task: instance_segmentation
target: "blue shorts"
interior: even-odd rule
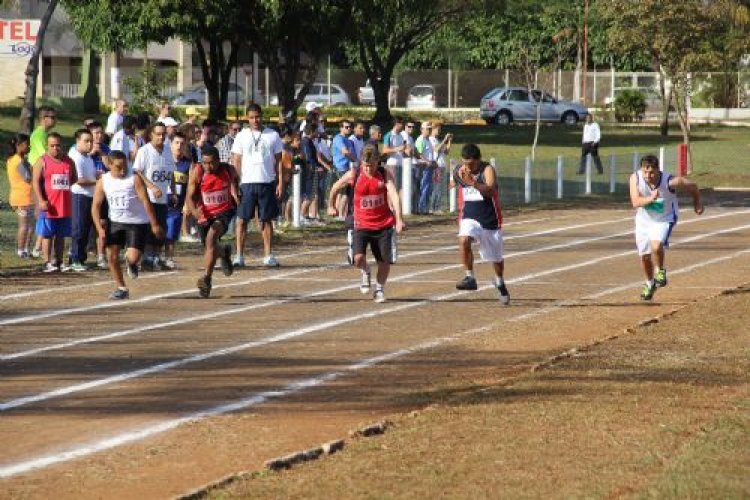
[[[170,207],[168,210],[166,223],[165,234],[167,241],[176,241],[180,238],[183,217],[182,213],[178,210]]]
[[[276,197],[276,182],[272,183],[248,183],[240,185],[241,193],[241,201],[237,213],[238,217],[246,221],[255,217],[257,210],[257,215],[260,221],[265,222],[269,222],[276,218],[280,214],[279,202]]]
[[[70,217],[62,218],[47,218],[45,212],[42,212],[37,222],[37,234],[47,239],[55,237],[70,237],[72,233],[72,220]]]

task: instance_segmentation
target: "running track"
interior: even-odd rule
[[[633,248],[631,210],[539,212],[506,220],[506,274],[513,300],[511,307],[501,307],[489,282],[490,266],[477,265],[480,292],[457,292],[453,285],[461,276],[453,227],[448,221],[410,230],[400,241],[401,258],[385,290],[389,301],[379,305],[358,293],[358,273],[343,265],[342,237],[321,238],[284,251],[278,271],[252,267],[227,278],[216,276],[212,299],[200,300],[194,288],[199,259],[183,259],[181,272],[147,275],[131,285],[131,300],[120,304],[105,300],[112,286],[104,273],[5,279],[0,287],[0,423],[0,496],[63,497],[160,497],[177,494],[237,470],[260,468],[263,460],[338,437],[357,424],[424,405],[423,395],[450,373],[519,373],[551,354],[616,333],[639,321],[750,281],[750,210],[710,208],[702,218],[683,210],[667,260],[671,285],[658,291],[653,305],[639,303],[640,269]]]

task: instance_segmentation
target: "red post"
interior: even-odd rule
[[[677,151],[678,171],[680,176],[686,176],[688,172],[688,149],[687,144],[679,144],[677,147]]]

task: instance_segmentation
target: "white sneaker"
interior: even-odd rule
[[[66,272],[71,271],[72,267],[66,264],[62,263],[60,263],[58,267],[59,271],[62,272]]]
[[[376,289],[373,295],[373,298],[374,302],[378,303],[382,303],[386,301],[386,298],[382,289]]]
[[[235,255],[232,261],[234,267],[245,267],[245,265],[244,256]]]
[[[169,258],[163,261],[163,267],[167,269],[168,270],[174,270],[176,267],[176,263],[174,259],[170,258]]]
[[[271,254],[267,256],[263,259],[263,264],[268,267],[279,267],[279,263],[277,259]]]
[[[60,271],[57,265],[51,262],[46,262],[42,270],[43,272],[48,273]]]
[[[97,259],[97,267],[101,269],[107,269],[108,267],[108,263],[106,257],[103,255],[99,255]]]
[[[371,272],[365,272],[367,273],[362,273],[362,277],[360,287],[360,292],[364,295],[370,293],[371,287]]]
[[[41,250],[36,248],[34,248],[31,253],[31,256],[34,258],[39,258],[41,255]]]
[[[194,243],[201,242],[200,238],[197,237],[191,234],[189,235],[182,235],[179,240],[181,242]]]

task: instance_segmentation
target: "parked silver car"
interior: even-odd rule
[[[324,105],[328,105],[328,87],[327,83],[314,83],[305,97],[303,103],[316,102]],[[338,84],[332,83],[330,89],[331,105],[351,105],[351,99],[347,92]],[[276,105],[279,103],[277,95],[272,95],[270,99],[270,105]],[[303,85],[297,83],[295,93],[298,94]]]
[[[200,84],[192,87],[178,94],[171,99],[172,105],[207,105],[207,94],[205,85]],[[228,86],[227,104],[231,106],[237,103],[243,106],[245,98],[245,91],[243,87],[230,82]]]
[[[524,87],[516,87],[502,88],[498,87],[487,93],[480,101],[480,117],[485,120],[488,124],[493,123],[501,125],[509,124],[514,121],[536,121],[537,107],[541,105],[541,120],[549,122],[560,122],[570,125],[575,125],[579,120],[583,120],[589,112],[587,108],[581,104],[567,101],[559,101],[542,90],[534,90],[530,91]]]

